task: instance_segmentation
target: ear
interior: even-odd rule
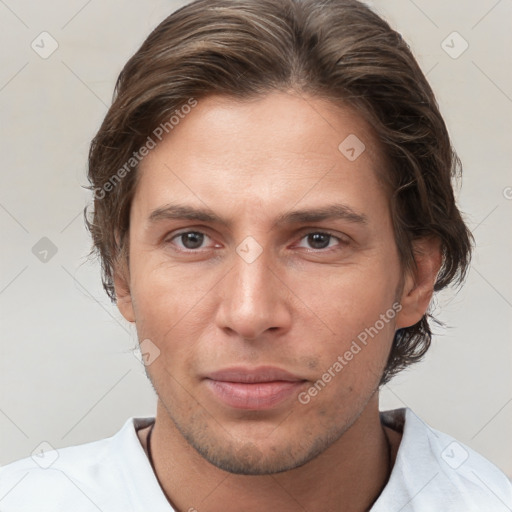
[[[117,307],[125,319],[129,322],[134,323],[135,321],[135,316],[132,298],[131,294],[128,261],[127,247],[126,245],[121,249],[122,253],[118,254],[114,264],[113,281],[116,298]],[[119,233],[116,230],[115,234],[116,244],[118,248],[121,246]],[[127,237],[124,244],[130,244]]]
[[[398,314],[395,327],[397,329],[409,327],[419,322],[427,310],[433,295],[434,286],[443,261],[440,245],[440,241],[435,237],[420,239],[413,243],[413,251],[415,263],[415,267],[408,271],[405,278],[400,301],[402,308]]]
[[[128,271],[123,264],[122,268],[117,268],[115,269],[113,278],[117,307],[125,319],[129,322],[135,322],[135,317],[132,299],[131,295]]]

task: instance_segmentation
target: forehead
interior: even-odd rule
[[[376,201],[371,196],[370,191],[383,193],[377,179],[377,173],[382,165],[382,159],[372,127],[352,108],[337,105],[327,100],[302,94],[278,92],[243,101],[223,96],[210,96],[200,100],[195,108],[181,118],[169,133],[142,162],[139,169],[140,174],[136,197],[145,209],[162,205],[178,196],[185,196],[197,203],[210,201],[222,206],[235,205],[253,209],[287,207],[306,200],[323,200],[332,202],[350,199],[361,210],[365,194],[368,201]]]

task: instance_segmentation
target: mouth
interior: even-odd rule
[[[276,367],[267,366],[254,368],[233,367],[209,373],[204,379],[206,385],[216,400],[229,407],[250,410],[258,410],[271,409],[276,407],[297,394],[308,380]]]

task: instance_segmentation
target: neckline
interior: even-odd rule
[[[152,455],[151,448],[151,438],[155,424],[153,423],[151,426],[147,436],[146,443],[146,447],[148,458],[149,461],[155,475],[156,477],[156,473]]]

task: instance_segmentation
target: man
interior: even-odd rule
[[[498,511],[512,508],[512,486],[495,466],[453,439],[428,427],[409,409],[378,413],[379,387],[406,366],[420,359],[429,347],[431,335],[426,313],[434,291],[463,279],[470,261],[471,237],[454,202],[451,180],[460,168],[432,91],[403,39],[366,6],[353,0],[200,0],[183,7],[160,24],[124,68],[117,82],[116,98],[91,146],[88,173],[94,195],[94,212],[87,222],[102,263],[104,287],[128,322],[135,323],[148,375],[158,396],[156,418],[131,418],[113,438],[61,450],[54,465],[44,470],[28,459],[8,465],[0,474],[1,511],[197,511],[201,512],[262,511]]]

